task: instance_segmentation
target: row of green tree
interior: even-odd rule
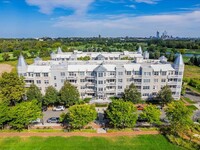
[[[194,56],[195,57],[191,57],[188,63],[189,65],[193,65],[198,66],[200,67],[200,57]]]

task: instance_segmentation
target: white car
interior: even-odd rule
[[[64,111],[65,107],[64,109],[64,106],[56,106],[55,108],[54,106],[52,110],[55,111]]]

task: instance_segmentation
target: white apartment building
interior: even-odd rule
[[[116,96],[120,97],[126,88],[133,82],[141,94],[143,99],[155,97],[158,92],[163,86],[167,85],[171,88],[173,95],[174,99],[180,99],[180,98],[184,68],[184,65],[182,55],[178,55],[174,63],[167,62],[167,58],[163,56],[156,60],[150,60],[148,52],[142,53],[141,46],[137,52],[132,52],[124,51],[126,52],[102,53],[98,53],[75,51],[72,53],[65,53],[59,48],[56,54],[54,53],[51,54],[51,60],[47,61],[43,61],[42,59],[38,58],[35,59],[33,64],[27,65],[22,55],[19,57],[17,69],[18,69],[18,74],[25,77],[26,87],[33,83],[38,86],[41,90],[44,95],[47,86],[53,86],[59,91],[63,85],[66,80],[76,86],[79,91],[81,98],[90,97],[98,99],[105,99],[111,97]],[[81,61],[76,59],[86,56],[88,56],[92,59],[88,61]],[[132,59],[130,60],[122,60],[124,56]]]

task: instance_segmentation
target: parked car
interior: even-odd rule
[[[48,119],[47,122],[48,123],[59,123],[59,117],[52,117]]]
[[[36,124],[41,123],[41,119],[40,118],[36,118],[38,119],[31,121],[32,124]]]
[[[143,106],[139,105],[137,106],[137,110],[143,110],[145,108]]]
[[[64,109],[64,106],[56,106],[55,108],[54,106],[52,110],[55,111],[64,111],[65,107]]]

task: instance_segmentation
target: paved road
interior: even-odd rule
[[[55,117],[61,117],[59,116],[63,113],[67,113],[68,110],[66,109],[63,111],[56,111],[48,110],[44,112],[43,113],[43,117],[44,123],[46,123],[48,119],[48,118]]]
[[[188,90],[187,89],[185,96],[186,97],[187,97],[196,102],[200,102],[200,95],[199,95]]]

